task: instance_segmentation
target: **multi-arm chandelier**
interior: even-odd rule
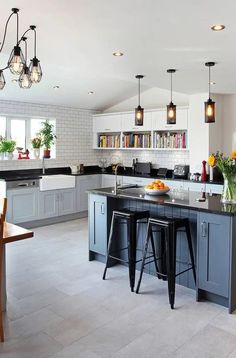
[[[0,91],[5,87],[6,81],[5,83],[4,71],[8,69],[15,75],[19,75],[18,83],[21,88],[30,88],[33,83],[39,83],[42,77],[42,71],[40,63],[36,55],[37,44],[36,41],[36,25],[30,25],[28,29],[25,31],[21,37],[19,37],[19,9],[15,8],[12,8],[12,12],[7,19],[4,31],[3,40],[0,44],[0,53],[2,52],[5,43],[8,27],[9,21],[15,14],[16,18],[16,41],[15,45],[12,50],[7,64],[4,68],[0,68]],[[30,61],[29,67],[27,61],[27,38],[25,35],[30,31],[34,31],[34,57]],[[23,54],[20,45],[23,41],[25,45],[25,54]]]

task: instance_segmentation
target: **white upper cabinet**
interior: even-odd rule
[[[176,123],[177,124],[169,125],[167,123],[167,119],[166,110],[157,110],[152,112],[152,130],[157,131],[178,130],[186,130],[188,127],[188,109],[186,108],[180,108],[179,110],[177,106]]]
[[[150,112],[145,112],[145,109],[144,111],[144,115],[143,126],[135,126],[135,114],[134,110],[132,113],[123,113],[122,116],[122,131],[125,132],[138,132],[151,131],[152,117],[152,113]]]
[[[121,132],[122,128],[121,126],[122,124],[122,115],[118,113],[119,114],[109,114],[97,115],[93,116],[93,132],[97,133],[108,132]]]

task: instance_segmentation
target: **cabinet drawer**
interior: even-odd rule
[[[122,130],[121,127],[121,114],[109,114],[111,115],[107,115],[95,116],[93,118],[93,132],[97,133],[110,132],[119,132]]]

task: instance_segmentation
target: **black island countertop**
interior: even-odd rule
[[[158,205],[163,205],[184,208],[197,211],[202,211],[211,213],[224,215],[235,216],[236,214],[236,205],[229,204],[225,204],[221,203],[221,195],[215,194],[211,195],[206,193],[193,192],[195,191],[171,190],[167,195],[157,196],[147,195],[143,187],[138,187],[134,188],[119,189],[116,196],[114,192],[114,188],[105,188],[89,190],[88,193],[93,194],[97,194],[115,198],[120,199],[136,200]]]

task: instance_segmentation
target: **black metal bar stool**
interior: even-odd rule
[[[149,263],[154,261],[157,275],[160,278],[167,279],[168,283],[169,302],[172,309],[174,308],[175,296],[175,285],[176,277],[182,274],[187,271],[192,270],[195,283],[196,285],[196,275],[192,243],[189,220],[186,218],[174,218],[160,217],[158,218],[149,218],[147,227],[147,231],[143,254],[140,276],[136,290],[136,293],[138,293],[140,288],[144,267]],[[184,229],[187,239],[191,263],[191,267],[176,274],[176,251],[177,231],[180,229]],[[155,248],[153,242],[154,241],[153,234],[153,228],[156,228],[161,231],[161,242],[162,246],[160,258],[156,256]],[[149,245],[149,241],[151,241],[152,255],[147,258],[148,247]],[[157,260],[162,260],[161,270],[158,269]],[[151,256],[154,260],[146,262]]]
[[[136,234],[137,228],[137,224],[142,222],[141,220],[149,218],[149,211],[140,211],[136,209],[122,209],[117,211],[113,211],[109,237],[107,255],[105,268],[103,276],[103,280],[105,280],[108,266],[110,258],[124,263],[128,264],[129,270],[129,275],[130,287],[132,292],[134,291],[136,263],[142,260],[136,260],[136,243],[137,239]],[[127,224],[127,247],[112,251],[114,236],[115,222],[119,222]],[[114,255],[122,250],[128,250],[128,261],[122,259]]]

